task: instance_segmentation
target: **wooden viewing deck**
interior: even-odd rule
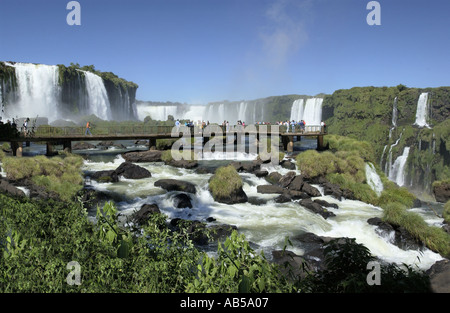
[[[203,144],[207,143],[211,137],[218,136],[225,136],[234,135],[236,144],[238,135],[254,136],[258,141],[262,135],[269,137],[277,134],[279,135],[285,151],[289,152],[293,152],[294,138],[309,137],[317,137],[317,150],[323,149],[323,136],[327,134],[326,130],[323,127],[314,125],[306,126],[303,131],[297,125],[293,133],[290,127],[288,132],[285,126],[269,125],[252,125],[244,127],[237,126],[231,127],[228,132],[220,126],[213,125],[203,129],[197,126],[193,127],[180,126],[178,133],[174,126],[134,126],[99,128],[91,129],[92,135],[85,135],[86,128],[82,127],[56,127],[40,126],[35,133],[25,137],[22,134],[13,138],[4,138],[0,137],[0,142],[10,142],[14,156],[22,156],[23,142],[45,142],[47,146],[47,155],[52,155],[54,150],[54,145],[62,145],[64,149],[72,150],[72,141],[105,141],[128,140],[149,140],[149,147],[156,146],[156,139],[180,138],[183,136],[200,137],[204,137]]]

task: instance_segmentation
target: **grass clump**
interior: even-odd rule
[[[72,198],[82,186],[82,178],[80,168],[84,160],[79,156],[68,154],[64,155],[51,158],[44,156],[39,156],[28,158],[5,157],[3,161],[3,165],[8,179],[15,180],[31,179],[34,184],[44,187],[49,191],[54,191],[64,200],[68,200]]]
[[[242,188],[243,184],[242,180],[235,168],[231,165],[224,167],[219,167],[211,178],[209,182],[209,189],[212,194],[214,198],[219,198],[226,197],[233,193],[236,190]]]
[[[448,200],[444,206],[443,216],[444,220],[446,223],[450,223],[450,199],[449,202]]]

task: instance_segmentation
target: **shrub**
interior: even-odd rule
[[[337,159],[334,154],[328,151],[322,152],[320,153],[315,150],[307,150],[307,151],[300,153],[296,158],[297,165],[302,175],[306,178],[313,178],[319,176],[323,176],[329,173],[332,173],[336,171],[336,164]]]
[[[219,167],[211,178],[209,182],[209,188],[214,198],[218,198],[225,197],[229,195],[234,191],[242,188],[243,184],[242,180],[233,165],[229,165],[225,167]]]

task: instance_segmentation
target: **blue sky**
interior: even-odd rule
[[[369,26],[366,21],[368,0],[126,0],[79,0],[81,7],[81,26],[69,26],[66,22],[68,0],[0,0],[0,60],[32,63],[94,65],[99,71],[109,71],[138,84],[137,98],[141,100],[199,103],[226,100],[249,100],[276,95],[331,93],[338,89],[360,86],[395,86],[401,83],[411,87],[430,87],[449,86],[450,60],[450,1],[378,0],[381,7],[381,26]]]

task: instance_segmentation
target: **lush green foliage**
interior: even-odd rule
[[[444,206],[443,217],[445,222],[449,224],[450,224],[450,199],[449,202],[448,200]]]

